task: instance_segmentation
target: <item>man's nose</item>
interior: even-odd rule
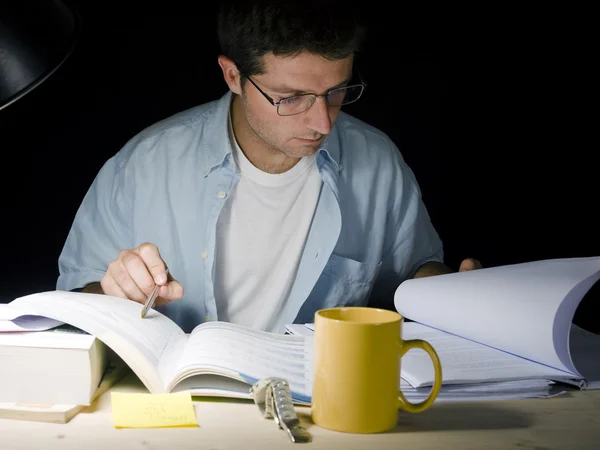
[[[308,128],[323,135],[327,135],[331,132],[332,124],[329,108],[325,97],[317,97],[314,104],[312,106],[307,112]]]

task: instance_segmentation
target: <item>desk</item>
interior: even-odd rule
[[[428,410],[419,414],[399,413],[398,426],[391,432],[373,435],[357,435],[334,432],[320,428],[311,423],[309,407],[296,408],[301,419],[314,438],[310,444],[293,444],[282,430],[278,430],[274,422],[263,418],[254,404],[248,401],[206,400],[195,402],[196,414],[200,427],[171,429],[117,429],[113,427],[109,392],[100,397],[96,402],[66,424],[52,424],[0,419],[0,450],[68,450],[150,450],[165,449],[172,450],[203,449],[218,450],[241,449],[264,450],[289,448],[366,450],[401,449],[424,450],[430,449],[457,450],[477,449],[550,450],[600,449],[600,391],[571,392],[565,396],[548,399],[530,399],[513,401],[442,404],[435,404]],[[135,376],[129,375],[112,390],[123,392],[146,392]]]

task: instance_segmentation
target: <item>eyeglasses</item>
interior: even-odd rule
[[[357,101],[361,97],[366,85],[361,78],[359,84],[351,85],[333,89],[322,95],[311,93],[302,94],[290,97],[284,98],[276,102],[267,94],[248,76],[244,75],[269,102],[277,108],[277,113],[281,116],[290,116],[300,114],[308,110],[314,103],[318,97],[324,97],[328,105],[335,107],[346,105]]]

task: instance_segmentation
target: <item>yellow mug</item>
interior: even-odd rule
[[[414,414],[423,411],[431,406],[437,397],[442,383],[442,369],[437,353],[430,344],[422,340],[403,340],[401,335],[403,319],[397,312],[367,307],[341,307],[320,310],[315,313],[314,360],[311,414],[313,422],[317,425],[330,430],[352,433],[375,433],[387,431],[396,427],[399,408]],[[401,357],[410,349],[421,349],[427,352],[433,361],[435,380],[427,399],[419,403],[409,403],[400,390]]]

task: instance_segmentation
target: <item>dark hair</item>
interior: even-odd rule
[[[332,60],[346,58],[360,51],[364,38],[365,30],[360,20],[360,13],[356,2],[349,0],[222,0],[218,16],[218,38],[222,53],[234,61],[242,73],[248,76],[262,73],[264,69],[262,65],[262,57],[269,52],[279,56],[292,56],[304,51],[319,55]]]

